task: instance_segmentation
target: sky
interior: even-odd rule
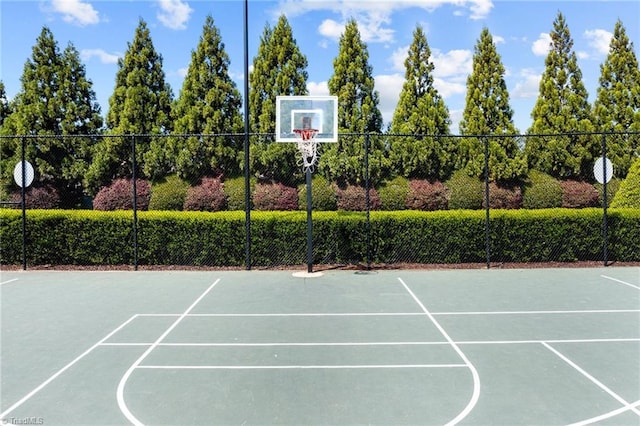
[[[451,132],[457,133],[465,102],[467,76],[471,73],[474,50],[484,26],[489,29],[506,71],[505,76],[516,126],[523,134],[531,125],[531,113],[537,97],[540,78],[544,70],[554,20],[559,12],[564,15],[574,42],[573,50],[576,54],[591,104],[595,100],[601,64],[605,61],[615,23],[620,19],[633,43],[636,56],[640,58],[640,1],[600,0],[582,1],[420,0],[248,0],[248,24],[249,66],[253,63],[265,26],[273,27],[283,13],[288,19],[298,46],[308,61],[308,88],[311,95],[329,95],[327,82],[333,73],[333,62],[339,51],[339,40],[348,19],[355,19],[367,48],[380,101],[379,107],[386,125],[390,122],[404,81],[404,61],[418,24],[425,30],[434,66],[435,86],[446,102],[452,121]],[[123,57],[141,19],[147,23],[155,49],[162,55],[165,76],[175,96],[179,95],[192,52],[197,47],[207,15],[212,15],[230,59],[229,73],[244,97],[244,0],[0,0],[0,77],[10,100],[21,90],[20,80],[25,63],[31,56],[33,47],[44,25],[51,30],[61,51],[70,43],[79,51],[104,116],[108,110],[108,101],[114,89],[118,58]]]

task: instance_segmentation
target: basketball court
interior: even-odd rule
[[[613,267],[584,269],[381,271],[370,273],[330,270],[315,278],[294,277],[291,271],[109,272],[2,271],[0,289],[2,318],[1,417],[6,424],[87,425],[136,424],[423,424],[514,424],[640,424],[640,268]]]

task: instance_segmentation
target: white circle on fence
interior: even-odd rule
[[[30,186],[33,181],[34,177],[34,169],[32,165],[27,161],[17,163],[14,169],[14,179],[17,184],[22,187],[23,171],[23,166],[25,171],[25,187]]]
[[[599,157],[596,161],[594,165],[594,170],[593,168],[595,178],[600,184],[604,184],[605,182],[604,178],[603,157]],[[611,179],[613,175],[613,167],[612,163],[608,158],[604,158],[604,164],[606,168],[606,182],[608,183]]]

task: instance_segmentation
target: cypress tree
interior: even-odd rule
[[[527,132],[532,135],[566,133],[573,133],[565,136],[551,136],[547,137],[531,136],[527,138],[525,150],[530,167],[561,179],[590,179],[592,175],[593,156],[598,152],[597,140],[591,135],[578,134],[593,131],[591,107],[588,102],[588,94],[582,82],[582,74],[577,62],[576,54],[572,50],[573,42],[563,14],[558,13],[551,32],[551,49],[545,60],[545,67],[539,87],[539,95],[532,112],[533,124]]]
[[[114,92],[109,100],[109,110],[106,118],[109,135],[143,134],[165,134],[171,131],[172,123],[170,119],[172,95],[171,89],[165,81],[165,75],[162,69],[162,57],[154,48],[147,24],[141,19],[135,33],[133,41],[129,43],[123,59],[119,59]],[[109,183],[115,178],[132,176],[131,155],[131,137],[110,137],[102,140],[95,152],[94,160],[87,173],[87,179],[93,191],[97,191],[100,187]],[[168,159],[163,155],[166,138],[145,137],[136,137],[136,157],[138,168],[136,172],[138,177],[161,177],[169,168]]]
[[[306,56],[302,54],[293,35],[291,27],[285,16],[281,15],[275,27],[265,26],[257,54],[253,62],[253,70],[250,75],[249,113],[250,128],[253,133],[275,133],[275,111],[276,97],[280,95],[308,95],[307,85],[308,74],[306,70],[308,64]],[[292,184],[303,179],[302,171],[298,165],[299,154],[295,144],[273,143],[266,138],[253,139],[251,147],[251,166],[254,174],[271,180]]]
[[[36,143],[27,143],[26,157],[35,165],[37,180],[34,186],[49,185],[60,191],[62,207],[72,207],[79,204],[82,194],[82,181],[91,158],[91,150],[94,139],[90,135],[99,135],[102,125],[102,120],[91,81],[87,79],[85,69],[74,46],[70,43],[61,55],[51,29],[44,27],[33,48],[31,58],[26,61],[21,79],[22,87],[13,104],[13,113],[3,122],[3,133],[19,135],[40,135],[49,137],[38,138]],[[20,140],[14,139],[10,144],[11,162],[17,162],[20,155]],[[89,135],[89,137],[64,137],[71,135]]]
[[[504,77],[505,70],[489,30],[484,28],[476,45],[473,60],[473,70],[467,80],[467,90],[465,107],[460,125],[461,135],[516,135],[518,132],[513,122],[513,112],[509,103],[509,96]],[[503,182],[517,180],[526,174],[526,161],[519,148],[516,137],[488,138],[489,148],[489,179]],[[471,137],[460,139],[457,169],[464,169],[469,176],[482,177],[484,172],[485,141],[479,138]]]
[[[430,58],[431,52],[426,36],[421,26],[417,26],[413,34],[413,41],[409,49],[408,56],[405,62],[405,80],[390,128],[390,134],[418,135],[414,136],[390,137],[389,157],[394,174],[410,178],[424,178],[432,180],[445,180],[452,171],[454,163],[454,145],[451,138],[438,138],[433,135],[449,135],[450,118],[448,109],[434,85],[434,65]]]
[[[359,136],[341,136],[337,143],[328,145],[320,159],[319,169],[330,179],[342,184],[363,184],[365,175],[364,158],[365,133],[380,133],[382,126],[382,115],[378,108],[379,96],[374,87],[375,83],[372,73],[367,46],[362,40],[355,19],[349,19],[339,41],[339,53],[333,62],[334,72],[328,82],[330,94],[338,97],[338,130],[342,133],[357,133]],[[388,161],[385,154],[383,140],[379,137],[371,137],[369,151],[370,177],[374,183],[380,181],[388,168]]]
[[[9,116],[11,112],[11,107],[6,94],[5,87],[4,83],[0,79],[0,130],[4,122],[5,118]]]
[[[224,48],[220,33],[212,18],[209,14],[206,19],[197,49],[192,51],[191,60],[181,91],[173,110],[175,134],[220,134],[242,132],[243,122],[241,114],[242,98],[235,84],[229,75],[229,57]],[[240,156],[242,148],[240,138],[220,136],[191,136],[185,139],[177,137],[169,139],[167,149],[167,156],[175,165],[175,169],[180,177],[194,182],[204,176],[224,175],[230,177],[240,173]]]
[[[633,44],[629,39],[622,23],[619,19],[615,25],[608,55],[604,63],[600,67],[601,71],[597,96],[594,106],[594,119],[598,131],[607,132],[617,132],[640,131],[640,71],[638,61],[634,52]],[[622,135],[616,134],[606,136],[607,146],[607,156],[614,163],[614,173],[621,178],[625,177],[634,159],[640,155],[640,135]]]

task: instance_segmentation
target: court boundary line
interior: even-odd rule
[[[3,282],[0,282],[0,286],[14,282],[19,280],[18,278],[14,278]]]
[[[638,290],[640,290],[640,286],[638,286],[634,285],[622,280],[618,279],[605,275],[601,275],[601,277],[612,281],[620,283]]]
[[[447,425],[455,425],[466,417],[474,408],[480,396],[480,380],[479,375],[475,367],[461,350],[456,343],[436,320],[430,312],[404,281],[402,278],[398,277],[399,281],[406,290],[420,307],[429,319],[436,327],[467,366],[472,374],[473,384],[473,389],[471,398],[464,409],[453,419],[448,422]]]
[[[31,391],[0,414],[0,419],[5,419],[7,415],[27,401],[37,393],[89,354],[112,336],[125,327],[139,315],[135,314],[109,333],[103,338],[63,367]]]
[[[195,370],[268,370],[291,369],[355,369],[408,369],[431,368],[466,368],[467,364],[353,364],[351,365],[254,365],[256,366],[248,365],[141,365],[136,368],[140,369]]]
[[[125,417],[133,424],[139,426],[143,426],[143,423],[138,420],[131,412],[128,408],[124,396],[124,389],[129,378],[133,372],[140,364],[157,346],[189,313],[220,281],[222,279],[218,278],[180,315],[156,340],[152,345],[148,347],[146,351],[129,367],[122,377],[116,389],[116,396],[118,407]]]
[[[580,373],[585,377],[620,403],[628,410],[632,411],[640,417],[640,410],[637,409],[630,403],[616,393],[585,370],[558,350],[554,348],[546,342],[541,342],[542,345],[557,356],[562,360]]]

